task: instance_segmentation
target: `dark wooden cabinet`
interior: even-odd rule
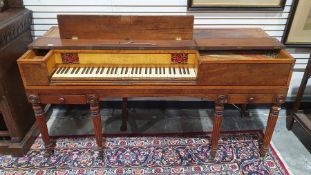
[[[37,135],[36,130],[34,116],[30,105],[27,101],[23,87],[16,60],[20,55],[27,50],[27,46],[32,40],[31,32],[30,30],[32,19],[32,12],[22,7],[22,1],[12,0],[8,1],[5,1],[7,8],[2,12],[0,12],[0,139],[0,153],[2,154],[23,155],[29,148],[33,142],[36,135]]]

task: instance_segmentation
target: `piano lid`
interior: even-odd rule
[[[33,49],[137,49],[141,50],[168,49],[215,50],[273,50],[280,49],[284,47],[278,40],[267,35],[262,29],[256,28],[214,29],[193,29],[193,16],[126,16],[74,15],[58,15],[59,25],[59,29],[55,27],[51,28],[44,36],[37,39],[29,47]]]
[[[117,40],[192,40],[193,32],[193,26],[194,16],[118,16],[96,15],[58,15],[57,17],[59,26],[60,36],[63,39],[70,39],[74,38],[85,39],[94,39]]]
[[[217,29],[198,29],[194,31],[194,37],[193,37],[196,42],[198,50],[272,50],[281,49],[285,46],[275,38],[271,37],[260,28],[219,28]]]

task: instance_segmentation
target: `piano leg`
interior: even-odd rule
[[[102,130],[101,116],[100,113],[99,102],[98,97],[92,95],[88,97],[88,101],[90,105],[91,116],[92,118],[93,124],[95,135],[97,145],[101,151],[102,147],[103,149]]]
[[[33,110],[34,110],[36,121],[38,125],[39,131],[40,129],[41,136],[45,146],[45,149],[50,153],[53,149],[54,145],[51,141],[49,135],[47,126],[46,122],[46,118],[45,113],[42,107],[42,106],[39,101],[39,97],[35,95],[29,95],[28,98],[29,101],[32,105]]]
[[[281,108],[281,104],[284,103],[285,100],[284,97],[278,97],[276,101],[278,102],[271,107],[267,123],[267,125],[264,136],[263,140],[263,144],[260,150],[260,156],[263,158],[266,154],[269,148],[270,141],[271,141],[275,126],[278,118],[279,112]]]
[[[122,98],[122,102],[123,106],[122,111],[122,123],[120,129],[122,131],[126,131],[127,129],[128,113],[128,98]]]
[[[214,117],[213,128],[211,138],[211,147],[210,158],[213,159],[215,158],[217,151],[218,142],[220,137],[220,130],[223,118],[224,104],[226,101],[226,96],[220,95],[222,96],[219,96],[215,103],[215,112]]]
[[[241,107],[241,112],[240,110],[241,116],[241,118],[245,117],[249,117],[249,112],[247,106],[248,108],[247,104],[242,104]]]

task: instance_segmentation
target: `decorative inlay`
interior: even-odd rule
[[[78,53],[61,53],[62,63],[67,64],[78,64],[79,62],[79,57]]]
[[[187,63],[188,61],[188,53],[172,53],[171,56],[171,61],[172,63],[176,63],[180,64]]]

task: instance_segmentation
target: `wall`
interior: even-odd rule
[[[106,0],[24,0],[24,3],[27,8],[33,11],[34,20],[32,28],[34,37],[40,36],[52,26],[57,25],[56,14],[106,14],[112,15],[116,14],[127,15],[194,15],[195,17],[194,28],[228,28],[237,27],[241,28],[258,27],[263,29],[270,35],[280,40],[282,38],[293,0],[287,0],[284,11],[263,11],[244,12],[238,11],[231,12],[227,11],[193,12],[187,11],[187,0]],[[287,50],[296,58],[295,71],[293,75],[288,95],[291,101],[293,96],[295,96],[303,74],[302,72],[306,65],[309,55],[308,50],[289,48]],[[307,89],[307,96],[311,96],[311,88]]]

